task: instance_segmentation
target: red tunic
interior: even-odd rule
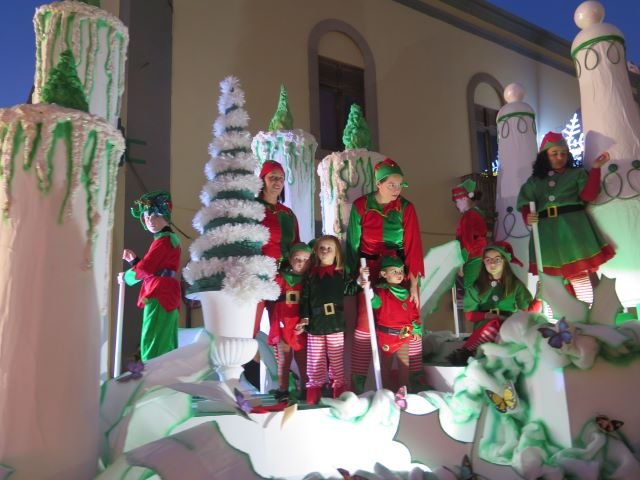
[[[300,322],[299,304],[301,292],[303,287],[302,276],[291,273],[286,274],[288,280],[279,272],[275,279],[279,286],[281,291],[281,296],[273,304],[270,314],[270,329],[267,342],[271,345],[276,345],[282,340],[287,344],[295,351],[301,350],[306,344],[306,332],[296,336],[295,327]]]
[[[456,232],[456,237],[459,241],[462,249],[468,253],[468,258],[473,258],[482,256],[484,248],[487,246],[487,227],[483,215],[479,212],[477,208],[472,208],[463,213],[457,225]]]
[[[155,297],[166,311],[172,311],[179,307],[181,299],[181,290],[177,277],[180,267],[180,257],[181,251],[179,244],[174,247],[171,241],[171,236],[176,234],[163,232],[154,235],[154,240],[144,257],[132,267],[136,280],[142,280],[137,306],[143,309],[148,299]],[[156,276],[163,269],[171,270],[176,272],[176,277],[164,276]]]
[[[407,297],[404,301],[395,296],[391,290],[387,288],[376,287],[374,291],[376,295],[372,303],[376,320],[376,325],[397,329],[408,328],[407,333],[409,335],[404,338],[377,330],[376,331],[379,348],[386,354],[390,355],[394,353],[403,345],[411,340],[411,336],[413,332],[413,322],[420,325],[420,318],[417,306],[409,300],[408,290]]]
[[[288,256],[288,251],[291,245],[300,242],[297,218],[291,209],[280,203],[273,205],[260,199],[261,203],[265,206],[265,217],[260,223],[268,228],[270,235],[269,240],[262,246],[262,254],[273,258],[277,261],[281,261]]]

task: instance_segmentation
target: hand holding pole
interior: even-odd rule
[[[373,298],[373,292],[369,283],[362,289],[364,290],[370,336],[372,352],[372,356],[376,386],[376,390],[382,389],[381,369],[380,362],[374,318],[371,301]],[[361,267],[366,267],[366,259],[362,258],[360,260]],[[363,279],[369,280],[368,275]]]

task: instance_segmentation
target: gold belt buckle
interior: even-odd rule
[[[297,291],[289,291],[291,292],[287,292],[286,297],[285,303],[288,305],[295,304],[299,304],[299,299],[300,293]]]
[[[558,215],[558,207],[556,206],[548,206],[550,207],[546,207],[547,215],[548,218],[556,218]]]
[[[327,315],[334,315],[335,313],[335,308],[334,303],[325,303],[324,306],[324,314]]]
[[[500,309],[498,308],[493,308],[495,309],[491,309],[490,308],[489,313],[494,314],[498,316],[500,315]]]
[[[411,327],[409,326],[403,326],[400,331],[399,336],[400,339],[403,339],[408,337],[411,336]]]

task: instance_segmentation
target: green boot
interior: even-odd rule
[[[359,374],[351,374],[351,391],[359,395],[360,394],[364,393],[367,376]]]

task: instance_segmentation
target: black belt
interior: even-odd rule
[[[507,317],[512,315],[514,313],[510,311],[505,311],[498,308],[494,308],[496,309],[491,309],[487,311],[481,312],[482,313],[492,313],[498,316],[505,316]]]
[[[584,205],[574,204],[576,205],[558,206],[550,206],[545,208],[547,209],[538,212],[538,218],[555,218],[560,214],[573,212],[577,211],[584,210]]]
[[[155,276],[162,277],[166,277],[175,278],[177,277],[177,273],[176,271],[171,269],[165,268],[166,269],[162,269],[157,272],[156,272]]]
[[[392,328],[381,325],[376,325],[376,330],[391,335],[395,335],[402,339],[411,336],[412,328],[411,326],[405,326],[400,329]]]
[[[327,316],[336,314],[336,312],[341,312],[344,306],[333,303],[326,303],[320,307],[312,307],[312,315],[316,316],[323,315]]]

